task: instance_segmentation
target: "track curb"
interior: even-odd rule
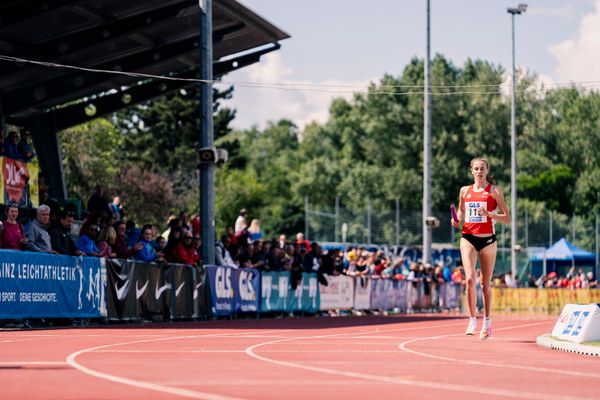
[[[560,340],[553,338],[549,334],[545,334],[537,337],[536,341],[537,345],[543,348],[548,349],[557,350],[584,355],[600,357],[600,347],[573,343]]]

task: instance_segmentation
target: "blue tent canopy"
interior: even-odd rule
[[[546,272],[554,271],[560,274],[559,267],[568,268],[572,266],[581,267],[590,267],[595,275],[596,254],[579,248],[562,237],[561,239],[550,247],[541,252],[535,254],[530,258],[531,264],[531,273],[536,276],[543,274],[544,262],[546,263]]]

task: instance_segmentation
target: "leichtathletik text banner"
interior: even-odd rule
[[[0,251],[0,318],[89,318],[106,316],[106,273],[100,259],[88,257],[74,257],[40,253],[12,251]]]

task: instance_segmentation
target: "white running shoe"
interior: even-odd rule
[[[477,329],[477,320],[474,318],[469,318],[469,323],[465,333],[467,335],[474,335]]]
[[[480,339],[487,339],[491,336],[492,332],[492,323],[491,318],[484,318],[481,331],[480,334]]]

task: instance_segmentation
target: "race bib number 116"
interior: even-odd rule
[[[478,210],[481,208],[487,211],[487,202],[465,202],[465,222],[470,223],[487,223],[487,216],[483,216],[479,215]]]

